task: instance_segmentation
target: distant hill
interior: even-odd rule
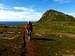
[[[63,13],[55,10],[49,10],[45,12],[37,23],[36,22],[34,26],[33,24],[33,34],[32,34],[34,38],[43,38],[41,39],[45,38],[49,39],[53,39],[54,41],[49,40],[48,42],[46,41],[39,41],[36,43],[40,42],[41,48],[40,47],[40,51],[41,49],[44,50],[43,47],[45,47],[45,49],[48,50],[48,53],[51,55],[47,55],[47,52],[46,50],[44,53],[42,54],[45,54],[46,52],[46,55],[41,55],[44,56],[70,56],[70,52],[72,56],[73,55],[75,56],[75,54],[73,54],[72,55],[72,51],[71,51],[73,47],[74,49],[73,48],[74,52],[75,50],[74,46],[75,47],[74,43],[75,45],[75,18],[74,17]],[[68,49],[69,52],[67,52]],[[43,46],[42,44],[43,42]],[[49,48],[50,46],[50,50]],[[48,46],[48,49],[47,48]]]
[[[65,14],[61,12],[59,12],[55,10],[54,10],[50,9],[52,10],[47,10],[42,16],[38,22],[43,23],[47,22],[48,23],[52,21],[75,21],[75,18],[72,16]]]
[[[54,10],[50,9],[52,10],[47,10],[42,16],[39,21],[35,24],[34,29],[34,33],[47,34],[54,32],[55,33],[56,32],[60,32],[71,33],[75,33],[75,18],[73,16],[65,14],[61,12]]]

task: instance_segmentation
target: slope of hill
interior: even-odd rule
[[[64,13],[53,10],[49,10],[45,12],[40,19],[35,25],[33,30],[35,31],[32,31],[40,34],[44,34],[45,35],[50,33],[54,33],[57,32],[55,33],[59,32],[63,33],[61,32],[70,33],[75,33],[75,18],[72,16],[64,14]]]
[[[75,49],[75,43],[74,45],[75,41],[75,33],[74,35],[75,31],[75,18],[69,15],[64,14],[64,13],[53,10],[49,10],[45,12],[42,16],[40,20],[35,24],[33,28],[33,32],[32,36],[35,38],[41,38],[54,39],[49,41],[41,40],[36,40],[35,43],[37,44],[38,43],[39,44],[38,51],[37,52],[42,55],[38,55],[40,56],[75,56],[75,51],[74,53]]]
[[[40,20],[38,21],[42,23],[43,23],[47,22],[48,23],[52,21],[75,21],[75,18],[72,16],[65,14],[61,12],[59,12],[55,10],[47,10],[42,16]]]

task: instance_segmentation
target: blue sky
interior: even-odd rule
[[[50,9],[52,9],[63,12],[70,15],[75,16],[75,0],[0,0],[0,21],[38,21],[44,12]]]

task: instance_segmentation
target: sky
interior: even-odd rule
[[[52,9],[62,12],[66,14],[67,14],[71,15],[75,17],[75,0],[0,0],[0,21],[36,21],[40,20],[41,16],[42,18],[43,12],[44,14],[47,10]]]

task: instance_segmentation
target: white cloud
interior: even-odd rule
[[[54,2],[58,2],[62,4],[65,3],[70,3],[72,1],[70,0],[53,0]]]
[[[65,12],[65,14],[72,15],[74,17],[75,17],[75,13],[73,12]]]
[[[19,10],[29,10],[27,8],[21,7],[13,7],[14,9]]]
[[[9,8],[3,4],[0,4],[0,21],[35,21],[39,20],[42,14],[43,13],[37,12],[34,10],[29,8],[21,7],[15,7]]]

